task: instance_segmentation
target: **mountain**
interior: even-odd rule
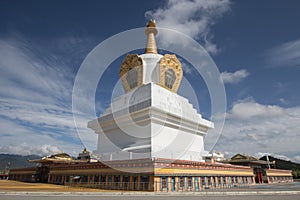
[[[276,161],[275,162],[275,168],[279,169],[292,170],[293,176],[295,178],[299,179],[300,177],[300,164],[289,161],[288,161],[281,159],[270,156],[268,156],[270,162]],[[267,161],[267,157],[265,156],[264,156],[259,159],[262,160]]]
[[[31,167],[37,165],[34,163],[29,163],[28,160],[37,159],[41,158],[41,156],[36,155],[32,155],[24,156],[20,155],[4,154],[0,154],[0,171],[4,171],[7,166],[9,165],[9,168],[18,168],[27,167]]]

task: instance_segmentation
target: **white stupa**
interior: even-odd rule
[[[147,158],[161,158],[200,161],[204,161],[203,157],[208,154],[204,149],[203,138],[209,129],[214,127],[213,123],[204,119],[187,99],[177,94],[183,74],[181,64],[175,55],[166,54],[162,55],[158,54],[155,39],[157,32],[154,20],[151,20],[147,26],[145,33],[148,38],[145,53],[141,55],[133,54],[128,54],[121,65],[120,72],[120,76],[125,93],[124,95],[117,97],[99,118],[89,122],[88,127],[94,130],[98,137],[98,148],[93,152],[101,161],[116,160],[125,160]]]

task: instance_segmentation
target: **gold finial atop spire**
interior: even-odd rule
[[[156,27],[155,21],[156,20],[152,19],[148,22],[147,27]]]
[[[145,51],[145,53],[150,53],[157,54],[157,49],[156,45],[155,36],[158,32],[156,28],[155,20],[153,19],[151,19],[147,25],[147,28],[145,29],[145,33],[147,36],[147,45]]]

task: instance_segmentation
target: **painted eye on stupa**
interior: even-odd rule
[[[132,70],[131,68],[131,70],[127,72],[126,79],[131,90],[132,89],[134,88],[137,87],[138,83],[137,85],[137,74],[138,76],[137,70],[133,68]]]
[[[176,80],[176,76],[174,71],[173,69],[169,69],[165,71],[165,86],[169,88],[170,89],[172,89],[175,81]]]

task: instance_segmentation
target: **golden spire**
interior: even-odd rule
[[[155,21],[154,19],[151,19],[148,24],[146,30],[145,28],[145,33],[147,36],[147,45],[145,51],[145,53],[150,53],[157,54],[157,49],[156,45],[155,36],[158,32],[156,28]]]

